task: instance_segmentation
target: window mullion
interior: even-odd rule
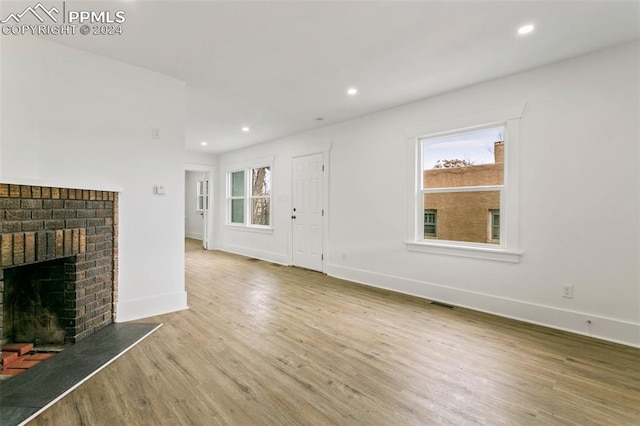
[[[454,187],[430,188],[423,189],[423,193],[438,193],[461,192],[473,192],[496,191],[501,191],[505,185],[489,185],[487,186],[476,186]]]

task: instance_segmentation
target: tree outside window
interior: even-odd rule
[[[256,225],[269,226],[270,224],[271,183],[271,171],[270,167],[259,167],[251,170],[251,203],[252,207],[251,216],[251,224]]]

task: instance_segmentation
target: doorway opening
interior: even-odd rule
[[[188,164],[185,168],[184,214],[185,226],[185,238],[195,239],[201,242],[203,249],[208,250],[213,248],[214,228],[214,196],[214,177],[215,169],[211,166]]]

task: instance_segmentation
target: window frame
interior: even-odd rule
[[[519,245],[519,177],[521,141],[520,136],[520,124],[526,104],[518,104],[494,110],[490,110],[470,115],[437,122],[428,123],[404,130],[408,145],[410,192],[408,214],[408,237],[405,243],[408,251],[414,251],[517,263],[523,257]],[[445,188],[448,193],[453,189],[464,191],[493,190],[500,189],[501,231],[500,244],[424,239],[424,219],[419,216],[424,214],[424,197],[422,187],[422,144],[424,140],[463,134],[504,126],[504,174],[503,185],[498,186],[450,188]]]
[[[252,226],[263,228],[271,228],[271,221],[272,217],[271,213],[272,203],[272,192],[271,187],[272,183],[271,174],[272,169],[270,165],[262,165],[264,166],[253,167],[249,168],[249,180],[248,197],[249,211],[246,212],[247,214],[248,223]],[[265,168],[269,169],[269,195],[259,195],[257,196],[253,194],[253,170],[263,169],[261,168]],[[267,199],[269,207],[268,219],[269,225],[254,224],[252,210],[253,212],[253,201],[257,199]]]
[[[251,164],[250,166],[240,167],[238,166],[229,168],[226,174],[226,217],[225,226],[229,229],[265,233],[273,233],[273,161],[260,161]],[[261,168],[269,168],[270,172],[270,190],[268,196],[253,196],[252,179],[253,170]],[[269,199],[269,225],[252,224],[252,203],[255,198]],[[232,175],[238,172],[244,172],[244,190],[242,196],[232,196]],[[232,222],[232,200],[238,200],[243,199],[243,222]]]
[[[227,173],[227,225],[238,226],[245,226],[247,222],[246,221],[246,214],[247,210],[246,205],[246,201],[247,187],[246,183],[247,177],[247,173],[245,169],[241,169],[239,170],[232,170]],[[243,189],[243,193],[241,196],[237,195],[234,196],[232,187],[233,183],[233,175],[240,172],[244,172],[243,178],[244,184]],[[243,222],[233,222],[233,213],[232,206],[234,200],[243,200]]]
[[[417,170],[421,195],[419,203],[422,205],[422,211],[431,210],[426,208],[424,203],[425,195],[430,194],[460,193],[467,192],[499,192],[500,205],[504,203],[505,184],[504,179],[502,185],[484,185],[453,187],[429,188],[424,188],[423,169],[424,148],[426,143],[432,140],[436,140],[453,136],[463,136],[499,128],[506,134],[506,124],[500,125],[477,126],[472,129],[466,129],[460,132],[452,131],[443,135],[420,137],[417,138],[419,163]],[[443,241],[455,244],[462,243],[463,245],[474,244],[467,241],[449,240],[436,240],[432,237],[426,238],[424,233],[416,234],[416,241],[421,242]],[[485,242],[481,242],[475,243],[481,246],[486,244],[493,248],[497,245],[493,240],[487,238]],[[505,162],[502,167],[506,167]],[[500,242],[500,247],[504,248]]]

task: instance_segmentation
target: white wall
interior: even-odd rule
[[[3,38],[2,57],[0,127],[0,181],[5,182],[28,183],[56,186],[120,190],[119,287],[118,322],[186,308],[186,294],[184,286],[184,175],[185,85],[177,80],[136,67],[46,41],[24,36]],[[166,196],[154,196],[153,184],[165,184]],[[151,139],[151,127],[160,129],[160,139]]]
[[[206,153],[190,151],[185,151],[185,161],[187,165],[187,170],[189,167],[189,165],[197,165],[216,166],[218,162],[218,156],[215,154]]]
[[[204,173],[195,171],[185,171],[185,237],[202,240],[203,236],[204,228],[202,213],[196,210],[197,200],[197,182],[204,178]]]
[[[326,269],[329,274],[372,285],[633,345],[640,346],[640,316],[639,139],[639,44],[633,43],[428,99],[322,129],[315,130],[219,156],[218,171],[218,214],[220,225],[217,244],[220,248],[283,263],[291,263],[290,223],[291,159],[295,153],[330,143],[328,237],[325,249]],[[525,253],[518,264],[407,251],[403,243],[407,238],[407,208],[410,199],[407,145],[403,130],[424,123],[450,119],[524,102],[528,105],[521,126],[520,248]],[[235,165],[265,156],[274,156],[273,180],[273,235],[238,231],[225,227],[224,174]],[[574,299],[561,298],[562,283],[574,284]]]

